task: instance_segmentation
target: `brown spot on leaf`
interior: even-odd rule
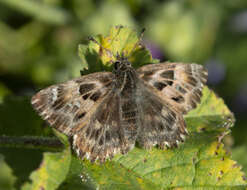
[[[205,132],[207,130],[205,129],[207,128],[203,127],[199,129],[201,133],[202,132]]]
[[[236,163],[232,165],[232,168],[237,168],[238,166],[238,164]]]

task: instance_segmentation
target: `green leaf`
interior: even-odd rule
[[[185,117],[185,119],[188,125],[188,130],[192,132],[209,131],[228,132],[228,129],[233,126],[233,125],[235,121],[233,114],[224,103],[222,99],[217,97],[213,92],[206,87],[203,90],[203,96],[202,96],[200,105],[198,105],[196,109],[190,111]],[[192,127],[195,126],[197,127]]]
[[[16,179],[16,178],[13,174],[12,169],[5,163],[4,158],[0,153],[0,169],[1,167],[0,172],[0,189],[5,190],[13,190],[15,189],[14,186]]]
[[[242,188],[247,187],[243,172],[236,162],[227,154],[221,141],[224,136],[230,132],[230,127],[232,127],[234,122],[234,116],[224,103],[222,99],[218,97],[205,86],[200,105],[185,116],[186,123],[190,134],[187,138],[186,142],[182,144],[177,148],[162,150],[155,148],[149,151],[136,147],[126,155],[121,155],[115,156],[113,160],[102,165],[98,164],[92,164],[87,161],[83,161],[82,175],[89,176],[89,183],[100,189],[156,189],[177,188],[181,189],[210,188],[220,189],[224,188],[229,189]],[[109,50],[115,55],[117,52],[132,56],[130,60],[137,60],[134,54],[130,53],[138,40],[138,36],[133,34],[134,31],[124,27],[116,27],[111,29],[109,36],[105,37],[99,35],[96,39],[103,47]],[[112,59],[114,62],[114,56],[110,56],[105,49],[99,51],[99,46],[91,41],[88,47],[84,46],[80,53],[90,69],[91,64],[100,68],[98,65],[109,66]],[[150,55],[144,62],[137,62],[136,67],[153,61]],[[143,56],[148,54],[139,47],[138,48]],[[98,62],[91,62],[92,58],[97,58]]]
[[[109,35],[105,37],[101,35],[95,37],[96,41],[103,47],[103,49],[97,44],[94,42],[90,42],[88,46],[84,45],[79,45],[79,55],[82,61],[83,69],[89,69],[83,72],[83,74],[86,74],[98,71],[107,70],[112,70],[111,66],[116,59],[117,52],[121,55],[123,53],[127,57],[134,67],[138,67],[146,64],[155,62],[157,60],[152,60],[152,57],[149,51],[145,48],[139,45],[140,39],[136,31],[128,27],[118,26],[111,28]]]
[[[247,147],[246,145],[242,145],[242,146],[235,147],[232,151],[233,159],[237,160],[242,166],[243,168],[243,170],[246,174],[247,172],[247,161],[246,157]]]
[[[155,148],[149,151],[136,147],[126,155],[116,155],[112,161],[108,161],[103,164],[95,163],[93,164],[86,160],[82,161],[76,157],[71,155],[68,139],[59,133],[55,133],[62,141],[65,145],[64,151],[59,153],[45,153],[43,160],[39,168],[30,175],[31,183],[25,183],[21,190],[36,189],[46,189],[50,190],[57,189],[63,190],[68,189],[139,189],[147,190],[152,189],[212,189],[243,189],[247,187],[244,175],[239,165],[227,154],[221,141],[224,136],[229,133],[234,121],[234,116],[224,103],[222,99],[218,97],[211,91],[206,86],[203,91],[203,96],[200,105],[185,116],[186,123],[190,134],[185,142],[177,148],[162,150]],[[135,44],[140,40],[135,31],[125,27],[119,26],[111,29],[110,34],[106,37],[99,35],[95,38],[101,45],[103,49],[96,43],[90,42],[88,46],[79,46],[79,54],[82,59],[84,67],[88,67],[87,73],[95,71],[110,70],[112,63],[115,59],[116,54],[123,52],[136,67],[149,63],[155,62],[148,51],[140,46]],[[5,105],[6,111],[9,106]],[[4,114],[3,107],[1,112]]]
[[[51,128],[49,127],[44,127],[44,123],[40,117],[34,111],[31,106],[30,101],[30,97],[10,96],[8,96],[3,99],[3,101],[0,105],[0,134],[4,135],[15,136],[27,136],[29,135],[34,136],[43,135],[47,136],[52,134]]]
[[[190,134],[185,143],[176,148],[165,150],[160,150],[154,147],[150,152],[137,147],[126,155],[120,155],[115,157],[112,161],[102,165],[92,164],[87,161],[83,161],[84,167],[84,172],[88,174],[99,188],[104,189],[146,189],[179,188],[183,189],[190,188],[199,188],[214,187],[220,189],[224,187],[229,189],[237,187],[247,187],[244,178],[244,174],[235,161],[231,160],[230,156],[224,150],[223,145],[218,138],[224,132],[229,130],[229,125],[224,126],[224,123],[233,123],[228,121],[229,117],[233,117],[232,114],[221,99],[216,97],[213,92],[206,88],[203,90],[203,97],[200,105],[186,116],[186,122],[189,128]]]
[[[73,156],[71,162],[71,164],[69,172],[65,181],[60,185],[59,190],[79,190],[77,189],[84,190],[91,190],[95,189],[95,185],[94,184],[89,177],[89,175],[85,173],[82,173],[84,167],[82,161],[77,158],[78,157]]]
[[[54,190],[58,188],[61,183],[65,180],[67,175],[69,171],[71,160],[71,152],[70,148],[69,143],[66,136],[60,133],[56,132],[55,131],[56,134],[64,144],[65,148],[63,152],[57,153],[47,153],[49,152],[44,153],[44,157],[42,162],[39,168],[35,171],[31,173],[30,178],[32,182],[33,183],[25,183],[22,188],[22,190],[38,190],[43,189]]]

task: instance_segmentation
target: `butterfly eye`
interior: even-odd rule
[[[114,64],[114,69],[117,70],[118,70],[120,66],[120,62],[118,61],[117,60]]]

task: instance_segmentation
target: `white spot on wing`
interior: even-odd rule
[[[185,131],[188,135],[188,131],[185,127]]]
[[[166,146],[170,148],[170,144],[166,141],[164,142]]]
[[[180,136],[184,141],[186,137],[184,136],[186,135],[180,134]]]
[[[79,157],[80,154],[80,150],[78,149],[76,149],[76,152]]]
[[[57,87],[53,87],[55,88],[52,88],[52,101],[55,102],[57,98],[58,92],[57,91]]]
[[[46,120],[51,116],[47,114],[44,118],[44,120]]]
[[[33,98],[31,103],[34,104],[40,101],[39,100],[39,99],[34,98],[34,100]]]

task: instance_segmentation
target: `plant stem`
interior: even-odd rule
[[[57,151],[62,150],[64,146],[59,140],[59,139],[52,137],[37,137],[31,136],[25,137],[4,136],[0,136],[0,147],[22,148],[33,149],[39,149]]]

